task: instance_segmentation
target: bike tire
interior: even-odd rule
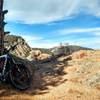
[[[25,90],[25,89],[28,89],[30,86],[31,85],[31,75],[29,69],[27,67],[25,67],[25,65],[22,64],[17,64],[12,68],[12,70],[10,71],[10,73],[9,73],[9,79],[12,86],[15,87],[16,89],[19,89],[19,90]],[[23,77],[21,75],[17,77],[15,77],[16,75],[15,74],[18,74],[19,73],[18,70],[20,70],[20,74],[26,74],[27,75],[27,80],[26,81],[27,81],[27,83],[24,82],[23,83],[18,83],[18,78]],[[15,75],[15,76],[14,76]],[[24,85],[23,85],[24,84]]]

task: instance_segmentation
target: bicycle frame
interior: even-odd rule
[[[0,56],[0,81],[3,82],[8,82],[14,87],[21,90],[25,90],[25,89],[29,88],[31,81],[31,76],[30,72],[27,67],[24,67],[26,66],[20,63],[16,63],[16,61],[13,56],[13,54],[12,56],[9,52],[10,48],[8,51],[3,54],[5,55]],[[26,78],[25,79],[25,80],[22,79]]]
[[[0,79],[1,81],[5,81],[6,77],[10,71],[12,66],[7,65],[7,62],[10,62],[10,64],[15,64],[15,62],[13,58],[8,54],[7,54],[0,56],[0,59],[4,59],[4,63],[2,67],[2,71],[0,73]],[[7,71],[7,69],[8,69],[8,70]]]
[[[5,61],[4,62],[3,69],[1,73],[0,74],[1,77],[4,76],[7,63],[7,57],[9,56],[5,55],[2,55],[1,57],[0,55],[0,59],[4,58]]]
[[[1,63],[0,70],[0,80],[3,81],[5,80],[7,75],[8,75],[12,68],[16,63],[12,56],[9,54],[10,50],[12,50],[13,52],[14,48],[19,44],[17,43],[16,45],[12,46],[11,47],[11,48],[5,51],[4,50],[4,55],[0,56],[0,62],[1,60],[0,65]],[[2,64],[3,61],[3,66]],[[20,43],[20,42],[19,41],[19,43]],[[3,60],[2,61],[2,59],[3,59]],[[10,64],[10,65],[9,66],[9,64]]]

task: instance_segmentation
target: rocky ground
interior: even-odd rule
[[[100,51],[90,50],[82,50],[75,52],[68,56],[65,55],[49,61],[43,62],[34,63],[34,68],[35,66],[36,70],[33,76],[33,81],[30,89],[29,89],[25,91],[20,91],[13,89],[10,85],[4,84],[0,84],[0,100],[100,100]]]

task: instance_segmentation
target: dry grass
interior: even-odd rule
[[[41,68],[35,72],[35,74],[31,89],[28,90],[23,92],[17,91],[13,89],[10,88],[12,87],[2,87],[2,84],[0,87],[0,100],[100,100],[100,83],[99,85],[100,79],[100,75],[99,77],[100,69],[100,51],[80,51],[73,54],[72,53],[72,57],[73,59],[67,63],[65,62],[62,64],[58,62],[50,62],[43,64],[38,65],[36,66],[41,66]],[[60,74],[59,72],[60,69]],[[43,67],[44,66],[46,67]]]

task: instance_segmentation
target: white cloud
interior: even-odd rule
[[[98,32],[94,32],[93,34],[97,36],[100,36],[100,31]]]
[[[28,35],[19,35],[27,41],[37,41],[43,39],[42,37],[34,36],[30,35],[32,36]]]
[[[17,21],[30,24],[39,23],[46,23],[55,21],[65,19],[63,18],[68,18],[73,16],[76,15],[82,11],[85,11],[83,12],[88,13],[94,15],[98,17],[100,17],[100,1],[98,0],[15,0],[9,1],[11,0],[5,0],[5,9],[6,7],[9,11],[8,15],[7,15],[6,19],[10,21]]]
[[[25,35],[21,34],[18,34],[16,35],[20,36],[31,46],[32,43],[35,42],[43,40],[45,38],[38,36],[33,35],[29,35],[23,34]],[[15,35],[17,34],[13,34],[11,35]]]
[[[51,48],[57,46],[61,43],[65,44],[66,43],[70,44],[71,45],[77,45],[90,48],[99,49],[100,49],[100,34],[98,33],[99,34],[93,33],[95,36],[96,37],[84,38],[74,39],[70,39],[64,40],[66,39],[58,41],[56,40],[49,39],[45,39],[42,37],[35,36],[23,35],[19,35],[22,36],[29,45],[34,48]]]
[[[32,36],[26,35],[20,35],[31,47],[38,48],[51,48],[58,45],[60,43],[50,40],[45,40],[43,37],[35,36],[30,35]]]
[[[73,42],[73,44],[82,46],[95,49],[100,49],[100,37],[92,37],[94,38],[90,38],[86,39],[86,38],[75,40],[77,41]]]
[[[70,45],[76,45],[84,47],[96,49],[100,49],[100,40],[99,42],[100,38],[94,37],[95,38],[90,38],[86,39],[86,38],[74,40],[69,40],[62,42],[63,44],[68,43]],[[54,41],[47,41],[49,42],[41,41],[42,42],[34,41],[29,41],[28,43],[31,47],[35,48],[33,47],[37,48],[35,47],[40,48],[51,48],[57,46],[59,46],[60,42]]]
[[[77,33],[75,34],[80,33],[86,33],[99,34],[100,32],[100,27],[96,27],[94,28],[78,28],[64,29],[58,30],[56,33],[63,35]]]
[[[34,48],[51,48],[59,45],[60,44],[55,42],[53,43],[49,42],[47,43],[46,43],[42,42],[44,43],[40,42],[42,43],[38,42],[40,43],[36,42],[32,41],[34,42],[28,42],[29,45]]]

